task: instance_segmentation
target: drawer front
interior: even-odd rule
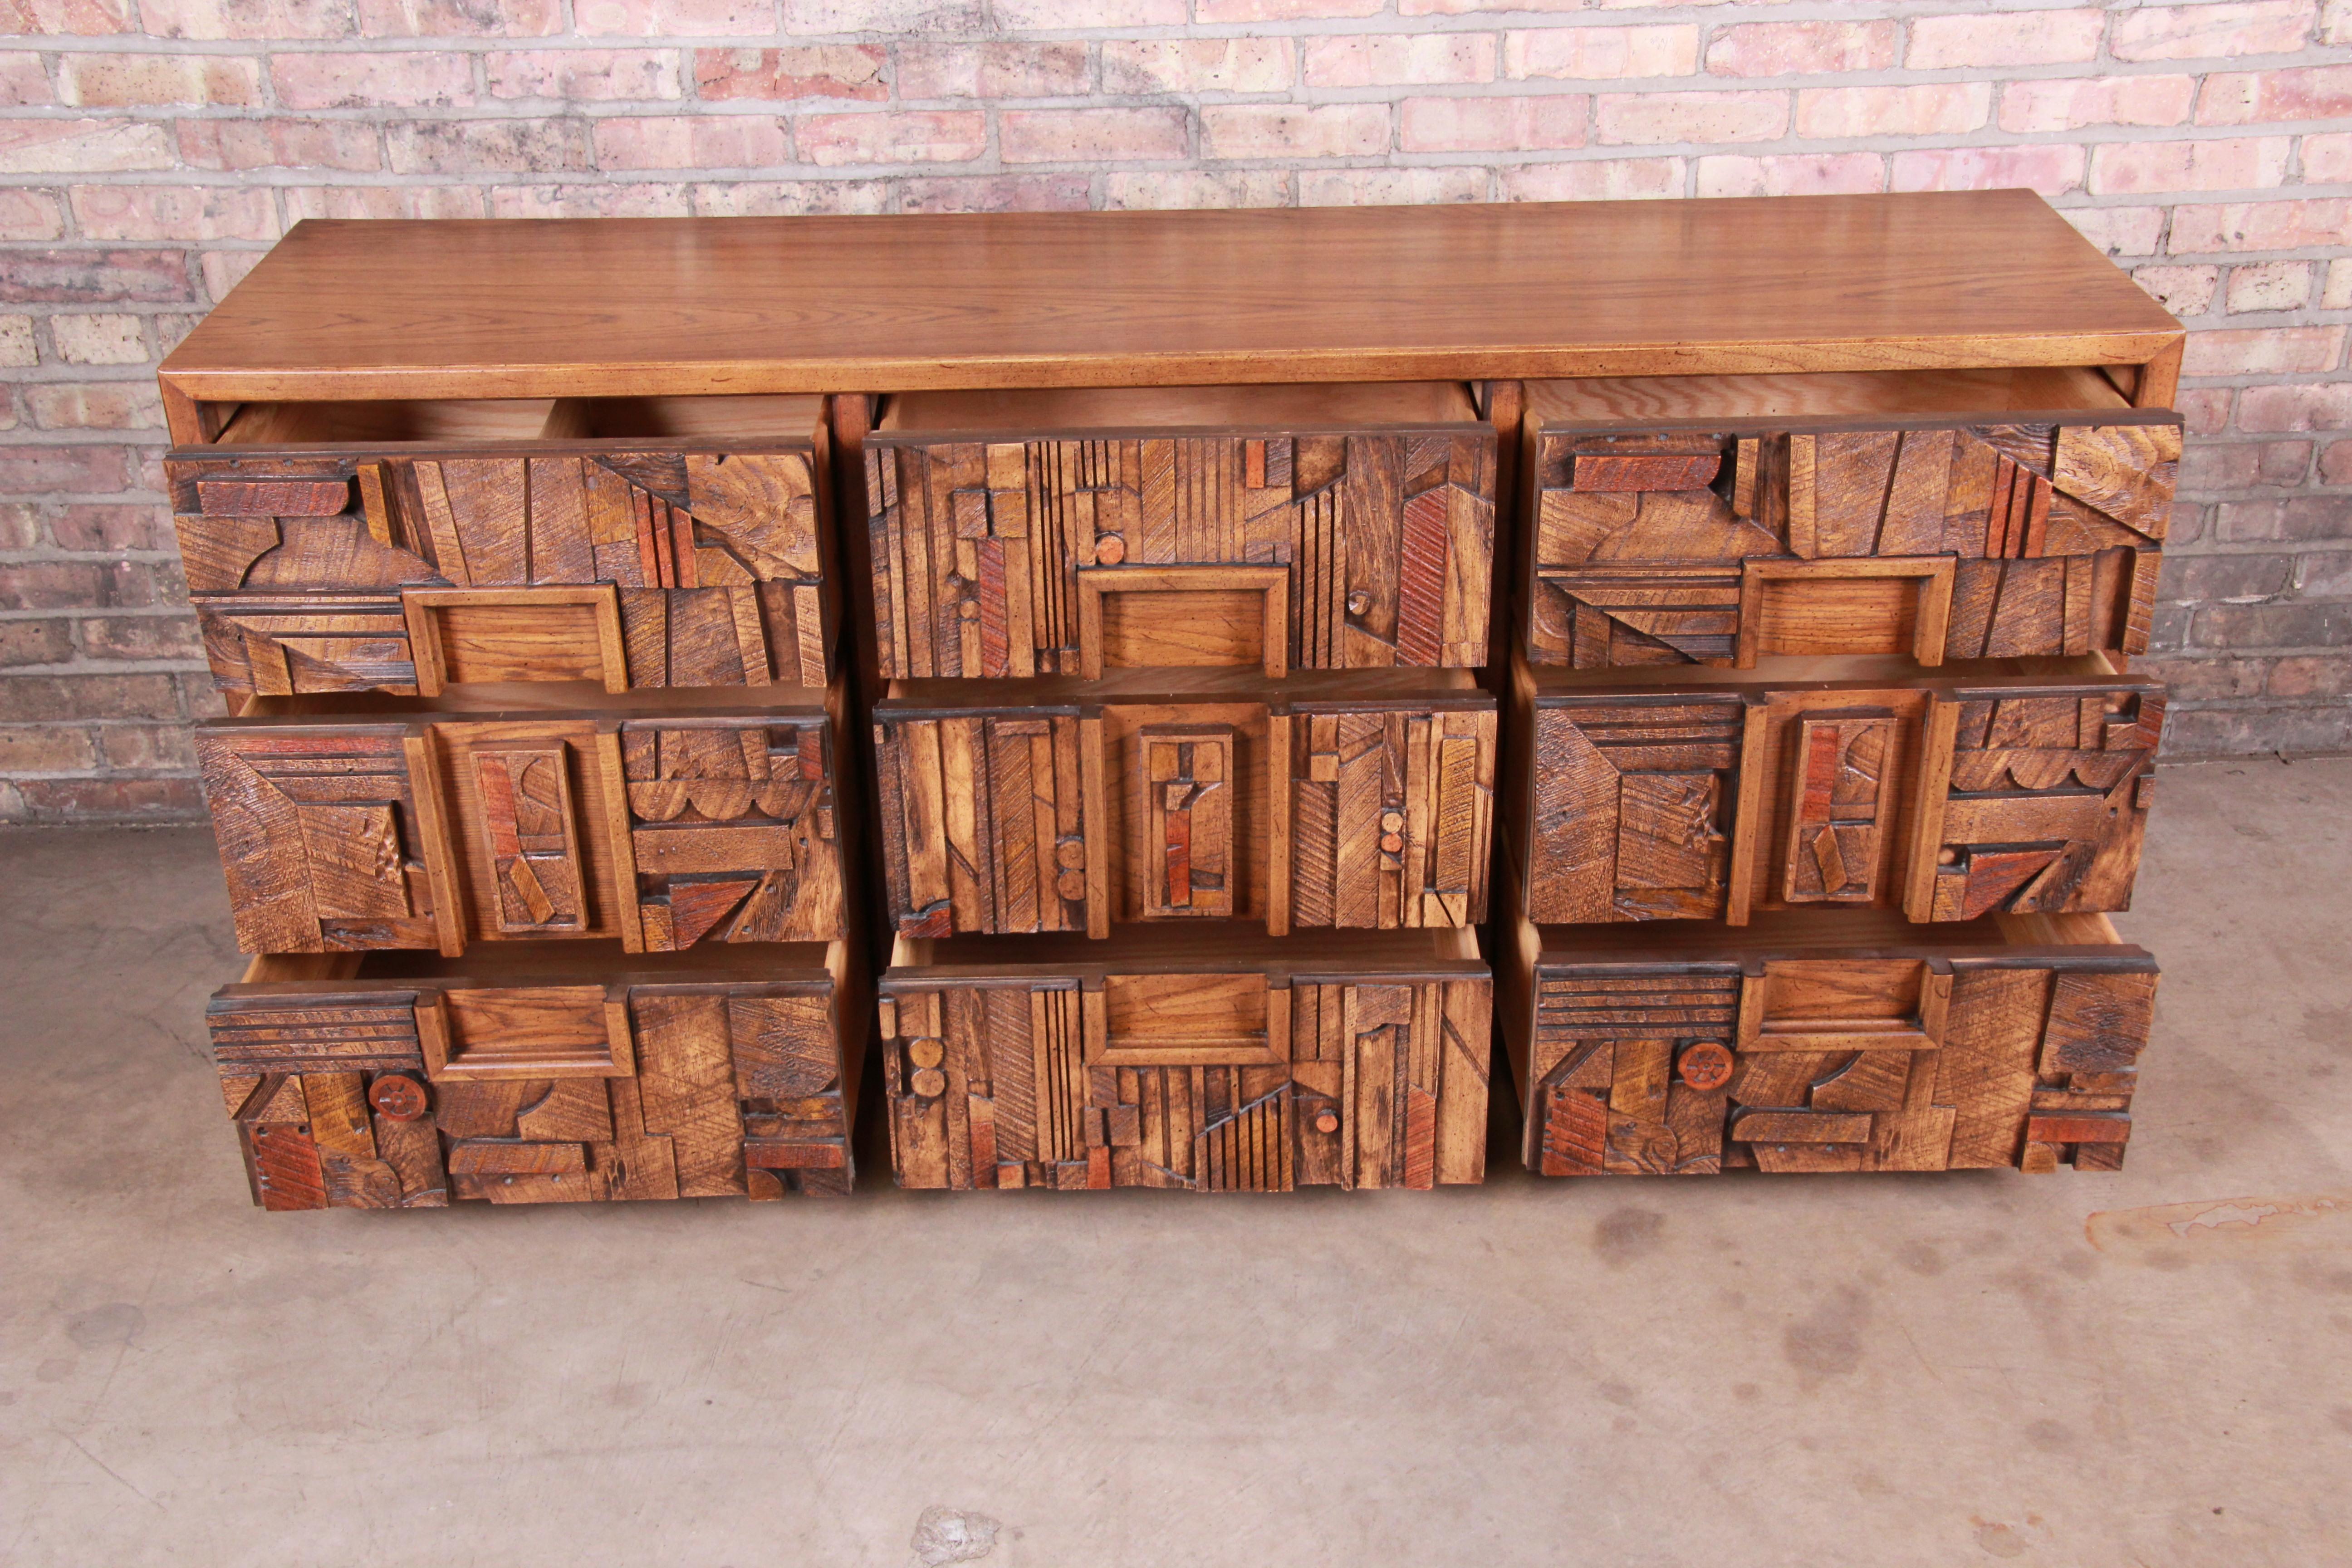
[[[886,977],[880,1012],[894,1161],[900,1186],[960,1189],[1029,1186],[1079,1189],[1139,1186],[1216,1191],[1286,1191],[1307,1185],[1423,1188],[1483,1179],[1491,979],[1358,975],[1318,983],[1248,973],[1109,974],[1091,989],[1077,976],[936,983]]]
[[[979,440],[877,434],[866,442],[867,488],[879,669],[886,679],[1096,673],[1107,666],[1247,665],[1267,669],[1484,665],[1493,551],[1495,435],[1487,426],[1447,425],[1421,429],[1118,436],[1095,439]]]
[[[1860,428],[1545,429],[1534,442],[1534,580],[1528,650],[1531,662],[1586,668],[1687,663],[1748,666],[1762,654],[1903,653],[1932,666],[1948,659],[2144,651],[2181,442],[2177,416],[2120,413],[2033,423],[1925,423]]]
[[[433,947],[454,956],[473,942],[530,938],[618,938],[629,952],[665,952],[705,942],[821,941],[843,935],[843,900],[828,722],[820,711],[628,721],[597,716],[309,725],[222,721],[199,727],[197,751],[222,851],[240,948],[255,953]]]
[[[455,979],[426,989],[379,982],[226,987],[206,1013],[226,1107],[236,1127],[257,1204],[266,1209],[437,1207],[465,1200],[509,1204],[847,1192],[851,1175],[842,1054],[829,984],[509,984]]]
[[[2127,1138],[2137,1058],[2147,1041],[2158,975],[2152,962],[2105,957],[1983,960],[1828,956],[1745,964],[1734,961],[1593,965],[1547,963],[1538,967],[1525,1159],[1540,1174],[1712,1173],[1735,1165],[1777,1172],[1918,1171],[1986,1167],[2119,1169]]]
[[[1496,718],[1491,698],[1469,694],[1442,705],[1400,706],[1197,702],[912,713],[881,703],[875,718],[883,841],[892,920],[904,936],[1074,931],[1107,937],[1113,922],[1223,920],[1257,921],[1276,936],[1296,929],[1465,927],[1486,918]]]
[[[1950,682],[1696,693],[1615,693],[1540,700],[1535,707],[1525,913],[1540,923],[1718,918],[1743,924],[1756,910],[1873,905],[1901,909],[1915,921],[1963,920],[1991,912],[2114,911],[2130,907],[2166,700],[2160,683],[2119,678],[2098,686],[1971,686]]]
[[[824,684],[828,645],[813,450],[615,450],[576,444],[445,455],[175,452],[165,463],[183,556],[216,683],[225,689],[275,693],[367,689],[432,692],[457,681],[594,679],[615,690],[635,687]]]

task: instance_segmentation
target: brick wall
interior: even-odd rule
[[[303,217],[711,214],[1645,197],[2032,185],[2193,327],[2182,401],[2194,432],[2158,623],[2177,754],[2352,749],[2352,0],[2229,0],[2210,4],[1628,4],[1622,0],[0,0],[0,818],[159,817],[195,810],[184,721],[212,710],[156,486],[163,435],[152,366],[289,225]]]

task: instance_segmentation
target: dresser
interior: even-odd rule
[[[228,710],[196,739],[247,972],[208,1007],[223,1106],[268,1209],[845,1193],[863,1143],[910,1188],[1425,1188],[1481,1180],[1495,1113],[1538,1174],[2116,1166],[2157,972],[2105,919],[2129,905],[2165,706],[2143,653],[2179,450],[2179,328],[2035,196],[2004,194],[1271,212],[299,225],[163,365],[167,486],[205,651]]]

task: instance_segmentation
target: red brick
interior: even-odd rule
[[[1699,159],[1696,194],[1701,196],[1738,196],[1874,193],[1885,189],[1885,156],[1875,153],[1782,154],[1757,157],[1725,155]]]
[[[257,248],[249,250],[214,250],[204,252],[199,259],[205,297],[216,302],[225,299],[239,281],[260,263],[266,252]]]
[[[2301,199],[2212,205],[2187,204],[2174,208],[2168,248],[2176,256],[2230,250],[2278,250],[2352,244],[2352,201],[2340,198]]]
[[[2230,422],[2231,392],[2224,388],[2186,388],[2178,393],[2173,406],[2183,417],[2185,428],[2190,436],[2216,436],[2227,429]]]
[[[180,156],[190,167],[237,171],[273,166],[345,172],[373,172],[383,167],[377,126],[365,122],[274,117],[267,120],[182,120],[176,127]]]
[[[2308,479],[2315,443],[2305,441],[2277,441],[2263,444],[2259,449],[2259,475],[2264,483],[2279,486],[2299,487]]]
[[[695,212],[701,216],[794,216],[814,214],[867,214],[886,211],[889,187],[882,181],[843,179],[800,181],[738,181],[697,184],[689,188]]]
[[[2105,125],[2170,126],[2185,121],[2197,95],[2197,79],[2178,74],[2018,81],[2006,84],[2001,92],[2000,121],[2002,130],[2016,132],[2066,131]]]
[[[489,216],[499,218],[687,216],[694,211],[687,186],[681,183],[632,183],[628,184],[573,184],[539,186],[495,188],[490,194]]]
[[[117,718],[172,720],[182,716],[178,689],[169,675],[156,673],[135,674],[14,676],[0,681],[0,720],[35,722]]]
[[[2301,310],[2309,303],[2313,266],[2305,260],[2239,265],[2231,269],[2226,298],[2230,313]]]
[[[85,655],[94,658],[155,660],[200,658],[205,655],[194,616],[184,614],[128,616],[89,616],[79,619],[79,637]]]
[[[60,238],[64,233],[63,207],[55,195],[47,192],[0,187],[0,239],[17,241],[47,241]]]
[[[1318,169],[1300,173],[1298,203],[1300,206],[1422,205],[1483,201],[1488,198],[1489,172],[1484,168],[1448,166],[1392,169]],[[1278,200],[1258,205],[1281,205]]]
[[[357,27],[353,0],[272,0],[267,4],[255,4],[250,0],[141,0],[141,15],[145,31],[155,37],[197,39],[335,39],[354,37]]]
[[[2205,330],[2189,335],[2183,374],[2201,376],[2314,374],[2335,368],[2341,355],[2345,329],[2340,326],[2241,330]]]
[[[0,300],[62,304],[183,301],[193,298],[184,255],[175,251],[68,248],[0,255]]]
[[[1212,158],[1275,158],[1289,160],[1370,155],[1386,153],[1390,146],[1389,107],[1382,103],[1360,103],[1314,107],[1283,104],[1208,106],[1200,110],[1204,156]]]
[[[1286,90],[1292,84],[1294,74],[1293,45],[1286,39],[1228,38],[1188,38],[1184,39],[1106,40],[1101,47],[1103,87],[1107,92],[1140,94],[1207,91],[1244,93]]]
[[[277,56],[271,60],[270,76],[280,106],[296,110],[443,107],[467,105],[474,101],[470,59],[461,53],[419,52],[324,53]]]
[[[2310,385],[2268,385],[2245,387],[2239,395],[2237,426],[2245,432],[2332,432],[2352,428],[2352,381]]]
[[[2220,268],[2211,266],[2160,266],[2137,268],[2132,272],[2133,280],[2175,316],[2195,316],[2205,312],[2214,300]]]
[[[898,37],[919,34],[947,34],[982,30],[984,23],[979,0],[783,0],[783,31],[795,34],[885,33]],[[1032,25],[1062,27],[1080,26],[1076,21],[1050,18]],[[1016,25],[1000,20],[1000,27]]]
[[[2166,681],[2171,697],[2179,700],[2211,700],[2261,695],[2271,667],[2268,660],[2252,659],[2181,658],[2134,662],[2134,672]]]
[[[1894,66],[1897,45],[1897,23],[1887,20],[1861,22],[1819,21],[1748,24],[1717,29],[1709,44],[1706,64],[1709,74],[1738,77],[1772,77],[1858,70],[1883,70]]]
[[[950,98],[1024,99],[1084,96],[1091,88],[1087,46],[1082,43],[1034,44],[994,40],[977,43],[906,44],[898,47],[897,84],[902,100]],[[877,72],[875,97],[887,97]],[[878,65],[883,51],[873,50]]]
[[[2302,174],[2305,183],[2336,184],[2352,182],[2352,132],[2327,135],[2310,135],[2304,138],[2302,143]]]
[[[92,494],[113,493],[126,488],[131,473],[125,448],[109,446],[46,447],[0,446],[0,494],[26,495],[55,491]]]
[[[1778,138],[1787,130],[1790,100],[1785,92],[1765,90],[1601,94],[1595,100],[1599,139],[1603,144],[1748,142]]]
[[[1521,165],[1503,169],[1500,174],[1505,199],[1517,201],[1662,198],[1682,197],[1688,174],[1686,160],[1677,157],[1653,158],[1586,160]]]
[[[2323,481],[2331,485],[2352,485],[2352,440],[2338,440],[2330,443],[2321,449],[2319,469]]]
[[[1201,24],[1362,17],[1375,15],[1386,7],[1386,0],[1194,0],[1194,19]]]
[[[307,217],[350,219],[434,218],[478,218],[487,216],[482,190],[471,186],[415,185],[407,186],[292,186],[285,191],[290,218],[297,220]]]
[[[1967,13],[1917,17],[1914,22],[1906,63],[1912,69],[2036,66],[2092,60],[2097,54],[2105,15],[2096,8],[2021,12]]]
[[[102,240],[149,240],[274,239],[279,233],[271,193],[265,189],[184,185],[169,186],[80,186],[70,191],[70,203],[84,238]]]
[[[1007,30],[1181,26],[1188,20],[1186,0],[994,0],[990,15],[998,28]]]
[[[467,0],[356,0],[361,34],[373,37],[509,37],[551,36],[563,31],[559,0],[498,0],[493,5]]]
[[[663,37],[764,37],[775,31],[776,7],[772,0],[574,0],[575,32],[583,37],[636,36]],[[850,28],[824,28],[825,32],[855,30]]]
[[[1108,174],[1104,178],[1103,205],[1106,210],[1167,210],[1207,208],[1261,207],[1287,205],[1289,174],[1279,170],[1155,170]]]
[[[124,172],[167,169],[174,164],[172,145],[162,125],[122,120],[78,119],[74,120],[18,120],[0,123],[0,174]]]
[[[85,772],[97,766],[98,752],[88,729],[58,725],[0,725],[0,773],[15,775]]]
[[[2305,47],[2315,18],[2309,0],[2256,0],[2250,4],[2207,4],[2118,11],[2109,43],[2110,53],[2117,59],[2135,62],[2159,59],[2234,59],[2254,55],[2294,52]]]
[[[1612,79],[1690,75],[1698,66],[1698,29],[1688,26],[1601,26],[1513,31],[1505,35],[1504,67],[1506,75],[1516,79]]]
[[[2257,188],[2280,184],[2284,177],[2294,143],[2287,137],[2157,142],[2109,142],[2097,145],[2092,155],[2088,189],[2100,195]]]
[[[2060,214],[2089,241],[2112,257],[2149,256],[2158,248],[2162,234],[2166,210],[2158,207],[2118,207],[2115,208],[2067,208]]]
[[[786,101],[809,98],[884,101],[889,95],[883,75],[887,53],[880,47],[845,45],[814,45],[776,48],[706,48],[694,51],[693,65],[698,97],[705,100]]]
[[[2221,72],[2207,77],[2196,109],[2199,124],[2215,125],[2337,120],[2352,114],[2352,66],[2334,66],[2245,72]]]
[[[197,782],[192,777],[147,778],[102,776],[87,778],[26,779],[17,786],[29,815],[37,820],[89,822],[200,820],[206,811]]]
[[[1495,79],[1496,54],[1494,39],[1489,34],[1462,34],[1334,36],[1303,40],[1304,80],[1308,87],[1360,88],[1395,85],[1442,85],[1480,83]]]
[[[140,28],[133,0],[0,0],[0,31],[11,35],[73,36],[101,36],[136,32]]]
[[[58,101],[39,54],[29,51],[9,51],[0,54],[0,107],[47,107]],[[65,56],[67,63],[79,58],[104,58],[109,57]]]
[[[1114,163],[1178,160],[1190,155],[1188,123],[1184,110],[1173,108],[1079,110],[1003,110],[997,114],[1000,155],[1006,163],[1095,162]]]
[[[1401,105],[1399,145],[1405,153],[1428,153],[1575,149],[1585,144],[1590,100],[1580,93],[1519,98],[1407,98]]]
[[[184,725],[117,724],[101,725],[96,732],[106,764],[112,768],[147,772],[195,771],[196,762],[192,734]]]
[[[129,54],[68,54],[59,58],[59,92],[62,101],[72,106],[100,108],[201,105],[250,106],[261,102],[259,61],[239,57]]]
[[[43,429],[158,429],[163,427],[160,395],[153,384],[145,381],[84,384],[38,383],[21,388],[26,407],[37,424]]]
[[[69,633],[71,621],[62,618],[0,621],[0,667],[20,667],[69,662],[74,656]]]
[[[2277,659],[2270,668],[2268,695],[2283,698],[2341,698],[2352,690],[2352,661],[2340,657],[2290,656]]]
[[[582,172],[589,167],[586,122],[572,117],[539,120],[438,121],[394,121],[385,131],[391,169],[399,174],[530,173],[535,174]]]
[[[1890,188],[1895,191],[1983,189],[2027,186],[2046,195],[2069,191],[2081,184],[2084,161],[2083,148],[2071,145],[2024,145],[1990,148],[1902,152],[1893,154]]]
[[[803,161],[821,165],[964,162],[980,157],[985,150],[985,118],[982,112],[941,110],[817,115],[800,118],[793,129]]]
[[[1071,174],[910,178],[899,183],[901,211],[912,212],[1085,211],[1092,205],[1087,174]]]
[[[680,57],[676,51],[657,49],[549,49],[487,54],[483,58],[490,94],[497,99],[553,99],[572,101],[681,100]]]
[[[656,118],[604,118],[594,121],[593,146],[598,167],[607,170],[654,169],[770,168],[791,162],[789,142],[782,119],[763,115],[705,115]]]
[[[85,504],[45,508],[49,539],[59,550],[77,552],[152,552],[174,549],[175,540],[168,514],[159,506],[133,504]]]
[[[1903,87],[1863,87],[1802,89],[1798,93],[1795,125],[1799,136],[1824,138],[1857,136],[1951,134],[1977,130],[1986,123],[1991,100],[1991,87],[1984,82],[1950,82]]]

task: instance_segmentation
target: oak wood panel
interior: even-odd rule
[[[299,225],[164,363],[164,383],[193,399],[879,391],[934,386],[1194,384],[1851,369],[1942,365],[2144,363],[2178,339],[2179,326],[2032,193],[1999,192],[1765,199],[1257,211],[433,223],[310,221]]]
[[[684,955],[623,956],[615,950],[509,949],[453,963],[393,952],[256,961],[246,980],[215,993],[205,1014],[225,1106],[237,1130],[257,1205],[268,1210],[443,1207],[456,1200],[502,1204],[847,1193],[855,1171],[851,1149],[866,997],[841,948],[802,943],[767,948],[755,966]]]

